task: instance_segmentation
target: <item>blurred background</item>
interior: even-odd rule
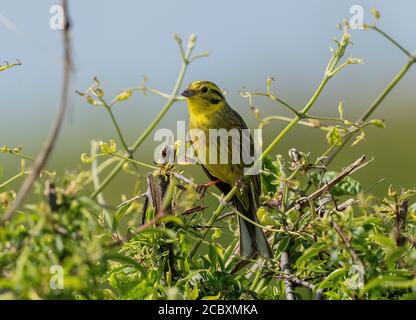
[[[246,100],[238,96],[241,90],[264,90],[268,76],[275,77],[274,92],[293,105],[302,107],[319,84],[330,55],[329,47],[333,37],[342,34],[335,26],[344,18],[351,19],[350,6],[361,5],[364,9],[364,22],[372,22],[371,7],[377,8],[381,14],[380,27],[411,51],[416,49],[415,23],[416,19],[416,2],[411,0],[391,1],[323,1],[218,1],[200,2],[189,0],[167,1],[115,1],[111,2],[70,0],[70,9],[73,25],[73,47],[75,70],[69,108],[57,146],[47,168],[61,173],[67,169],[82,168],[80,153],[89,152],[91,139],[117,138],[106,111],[89,105],[74,92],[91,86],[94,75],[99,78],[109,100],[122,89],[141,84],[144,75],[149,77],[148,85],[170,93],[176,80],[181,61],[174,33],[181,35],[185,44],[191,32],[199,36],[195,52],[209,50],[212,56],[191,63],[183,84],[200,79],[211,80],[228,91],[228,101],[243,116],[251,128],[259,125]],[[24,65],[0,73],[0,145],[23,145],[25,154],[36,155],[46,135],[57,108],[61,82],[61,33],[49,27],[50,7],[59,1],[14,1],[2,1],[0,12],[1,61],[14,62],[17,57]],[[416,71],[415,65],[379,108],[372,118],[386,119],[386,129],[368,128],[365,142],[346,148],[330,167],[337,170],[364,154],[376,159],[357,174],[366,189],[377,195],[384,195],[390,184],[400,187],[414,187],[416,183],[415,121],[416,117],[415,93]],[[354,120],[365,110],[407,61],[406,56],[384,38],[372,31],[352,30],[353,43],[346,55],[365,59],[365,64],[349,66],[330,81],[311,113],[322,116],[336,116],[338,101],[344,101],[345,118]],[[160,110],[165,102],[163,98],[135,93],[133,98],[116,106],[114,111],[129,143],[133,142]],[[327,148],[325,134],[318,130],[298,126],[288,135],[275,151],[287,157],[287,150],[294,147],[315,157]],[[117,204],[121,193],[131,194],[134,181],[121,174],[106,192],[107,197]],[[176,120],[187,120],[186,103],[175,103],[159,127],[176,129]],[[287,113],[281,106],[259,98],[254,101],[262,116]],[[18,172],[19,161],[8,155],[0,155],[0,165],[4,167],[2,181]],[[151,162],[155,145],[151,136],[136,155],[139,160]],[[264,131],[265,145],[284,128],[285,123],[274,122]],[[196,168],[185,168],[192,174],[201,172]],[[201,183],[207,181],[201,173],[196,180]]]

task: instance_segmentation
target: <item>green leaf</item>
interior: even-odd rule
[[[309,248],[304,251],[302,255],[298,258],[295,264],[296,268],[302,268],[306,265],[305,264],[309,263],[312,258],[316,256],[322,251],[328,247],[328,244],[324,243],[316,243],[316,244]]]
[[[335,280],[336,280],[347,273],[347,269],[344,267],[335,270],[325,277],[323,281],[319,284],[318,288],[322,289],[324,288],[328,288],[332,286],[333,286]]]
[[[183,221],[180,217],[171,215],[167,215],[158,220],[161,222],[166,223],[167,223],[171,222],[177,225],[182,227],[184,226],[184,222]]]
[[[198,298],[199,294],[199,292],[197,284],[196,283],[192,290],[188,295],[188,299],[191,300],[196,300]]]
[[[260,176],[262,184],[261,183],[263,193],[276,192],[278,187],[276,183],[276,178],[284,175],[283,169],[283,165],[280,158],[276,158],[275,160],[270,156],[266,156],[263,160],[263,171]]]
[[[408,289],[412,288],[416,286],[416,278],[410,279],[406,279],[395,276],[386,275],[384,276],[379,276],[378,278],[372,279],[364,286],[363,291],[367,292],[373,289],[381,287],[386,287],[404,289]]]
[[[129,257],[125,256],[124,255],[115,253],[115,254],[104,255],[103,258],[105,260],[117,261],[117,262],[126,264],[134,267],[140,271],[146,274],[147,272],[145,268],[135,260]]]
[[[416,202],[412,204],[408,207],[408,211],[411,212],[416,213]]]
[[[326,136],[329,145],[341,145],[342,143],[342,133],[344,130],[338,127],[334,126],[333,128],[332,126]]]
[[[279,241],[276,250],[276,254],[278,254],[286,250],[288,247],[290,240],[290,238],[286,235],[284,235]]]
[[[218,268],[217,263],[218,265],[218,254],[215,248],[215,245],[211,244],[209,246],[209,257],[213,268],[216,269]]]
[[[213,296],[206,296],[201,299],[202,300],[219,300],[220,296],[221,296],[221,292],[220,291],[217,295]]]
[[[383,120],[378,119],[374,119],[370,121],[371,124],[377,127],[381,128],[385,128],[385,124]]]
[[[119,208],[114,216],[113,221],[113,232],[116,232],[118,228],[119,222],[120,224],[121,219],[130,207],[132,203],[132,202],[128,203],[123,205]]]
[[[351,145],[352,146],[354,146],[360,142],[365,140],[365,132],[363,131],[361,131],[360,135],[357,136]]]
[[[171,239],[171,240],[175,240],[177,239],[177,235],[176,232],[170,229],[164,228],[158,227],[160,228],[153,227],[152,228],[148,228],[140,232],[140,234],[149,233],[154,233],[164,235]]]
[[[375,8],[371,8],[371,12],[375,19],[378,20],[380,19],[380,12]]]
[[[223,255],[223,260],[225,264],[229,261],[230,257],[232,257],[232,254],[234,250],[236,244],[238,240],[236,239],[233,241],[232,241],[225,251]]]

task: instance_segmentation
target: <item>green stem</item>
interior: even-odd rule
[[[237,186],[234,186],[230,191],[223,199],[218,206],[215,211],[208,223],[208,227],[212,226],[217,219],[221,213],[225,206],[225,203],[230,202],[233,197],[237,191]],[[206,228],[200,239],[197,240],[194,244],[189,254],[190,258],[192,258],[196,252],[202,242],[205,238],[207,234],[210,230],[210,228]]]
[[[271,152],[271,151],[283,138],[301,119],[301,116],[305,116],[310,109],[313,105],[321,93],[330,78],[329,76],[325,75],[319,86],[311,98],[301,112],[300,115],[296,116],[280,133],[264,151],[261,155],[257,161],[258,162],[259,162],[267,155]]]
[[[371,29],[377,32],[383,36],[391,42],[404,53],[408,56],[411,57],[411,53],[402,46],[395,40],[390,36],[382,30],[375,26],[367,26],[367,28]]]
[[[273,94],[271,93],[255,92],[248,95],[253,96],[262,96],[267,97],[281,104],[285,107],[291,112],[295,115],[299,115],[299,111],[298,111],[283,100],[279,98]]]
[[[322,121],[329,121],[341,123],[345,125],[346,126],[351,126],[355,127],[359,129],[361,128],[360,124],[354,123],[341,118],[324,117],[307,115],[305,117],[308,119],[312,119]]]
[[[149,125],[145,130],[137,139],[134,143],[131,149],[133,154],[140,146],[150,134],[159,123],[164,116],[176,100],[175,96],[176,97],[182,84],[184,76],[186,72],[187,67],[189,63],[188,60],[190,57],[194,47],[194,45],[189,45],[185,56],[186,59],[182,59],[182,64],[177,80],[171,95],[165,105],[153,121]],[[109,174],[103,181],[101,185],[91,194],[91,197],[94,198],[108,185],[121,169],[125,161],[123,161],[113,168],[113,169]]]
[[[36,160],[34,159],[33,158],[18,152],[15,152],[11,150],[8,152],[13,155],[15,155],[22,158],[30,161],[33,162]]]
[[[130,153],[130,151],[128,146],[126,142],[119,126],[111,109],[108,105],[105,104],[105,108],[106,108],[110,116],[114,126],[115,127],[120,140],[124,148],[129,155]]]
[[[127,90],[138,91],[139,91],[143,93],[144,94],[146,94],[146,92],[149,92],[155,95],[157,95],[166,99],[170,99],[173,98],[176,100],[184,101],[187,99],[181,96],[177,96],[173,97],[169,94],[163,92],[159,90],[155,89],[142,85],[143,86],[133,87]]]
[[[269,121],[274,120],[279,120],[287,122],[291,122],[293,119],[293,118],[282,116],[269,116],[262,119],[259,126],[260,129],[264,127]],[[299,121],[298,124],[314,128],[315,127],[316,127],[313,123],[305,121]]]
[[[18,59],[17,62],[12,64],[4,64],[0,65],[0,72],[6,70],[15,66],[17,66],[21,65],[21,63]]]
[[[406,64],[396,75],[392,80],[384,89],[380,94],[374,101],[367,111],[365,111],[363,115],[358,119],[357,123],[362,123],[368,119],[374,112],[379,106],[390,92],[391,92],[404,76],[415,62],[415,61],[410,59]],[[345,146],[349,141],[352,137],[352,135],[347,136],[342,142],[342,144],[333,149],[332,154],[327,158],[326,165],[329,165],[330,163]]]
[[[363,122],[367,120],[370,116],[377,108],[385,98],[404,76],[415,61],[411,60],[409,60],[406,64],[393,79],[388,85],[376,99],[367,111],[359,118],[358,122]]]
[[[25,175],[26,174],[28,173],[25,172],[21,172],[17,174],[6,181],[4,183],[0,184],[0,189],[1,189],[10,183],[11,183],[21,177]]]
[[[125,162],[129,162],[154,170],[159,169],[155,166],[154,166],[147,164],[146,163],[135,160],[128,157],[123,156],[119,154],[113,153],[108,154],[119,158],[125,161]]]
[[[100,101],[109,114],[113,124],[116,130],[120,140],[124,148],[129,155],[130,153],[130,151],[122,133],[117,121],[111,109],[111,105],[110,107],[105,100],[100,96],[97,96]]]

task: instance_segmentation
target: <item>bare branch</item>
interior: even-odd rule
[[[30,173],[22,185],[17,195],[15,200],[8,209],[0,221],[0,226],[3,225],[11,219],[16,211],[18,209],[25,199],[46,163],[54,146],[62,125],[65,113],[68,103],[68,95],[70,84],[72,65],[72,61],[70,31],[71,27],[67,3],[67,0],[63,0],[62,3],[65,22],[63,32],[64,60],[63,74],[62,89],[58,113],[51,127],[49,134],[42,147],[38,155]]]
[[[320,196],[324,193],[329,191],[333,187],[344,178],[369,163],[369,161],[365,162],[365,157],[364,155],[358,159],[353,163],[344,169],[335,177],[324,186],[314,192],[307,197],[299,199],[295,205],[300,208],[307,206],[310,202],[314,200]]]
[[[281,258],[280,265],[282,270],[286,275],[291,276],[290,265],[288,252],[284,251],[281,256]],[[293,289],[291,279],[290,281],[287,277],[284,281],[285,286],[286,298],[288,300],[295,300],[295,297],[293,293]]]
[[[332,219],[332,224],[334,228],[344,243],[354,262],[362,268],[363,271],[364,269],[364,265],[360,258],[359,258],[357,254],[352,247],[352,246],[349,239],[348,238],[343,232],[340,226]]]

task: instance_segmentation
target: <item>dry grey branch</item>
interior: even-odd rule
[[[25,199],[46,163],[53,149],[61,128],[68,103],[68,94],[70,86],[72,63],[71,40],[70,30],[71,28],[70,20],[67,3],[67,0],[63,0],[62,3],[65,21],[63,31],[64,60],[62,88],[59,108],[58,113],[51,127],[49,134],[42,147],[32,167],[30,174],[23,183],[18,193],[14,202],[10,206],[0,221],[0,225],[3,225],[12,218],[17,209],[18,209]]]
[[[352,173],[369,163],[364,161],[366,160],[364,155],[358,159],[353,163],[344,169],[335,177],[324,186],[314,192],[307,197],[299,199],[296,203],[297,208],[301,208],[307,206],[312,201],[313,201],[326,192],[327,192],[339,182],[348,175],[352,174]]]
[[[290,265],[289,256],[288,252],[284,251],[285,252],[282,252],[280,264],[281,268],[284,273],[290,277],[291,275]],[[288,300],[295,300],[295,296],[294,296],[292,284],[291,280],[288,279],[290,278],[286,278],[285,280],[284,278],[285,292],[287,301]]]

